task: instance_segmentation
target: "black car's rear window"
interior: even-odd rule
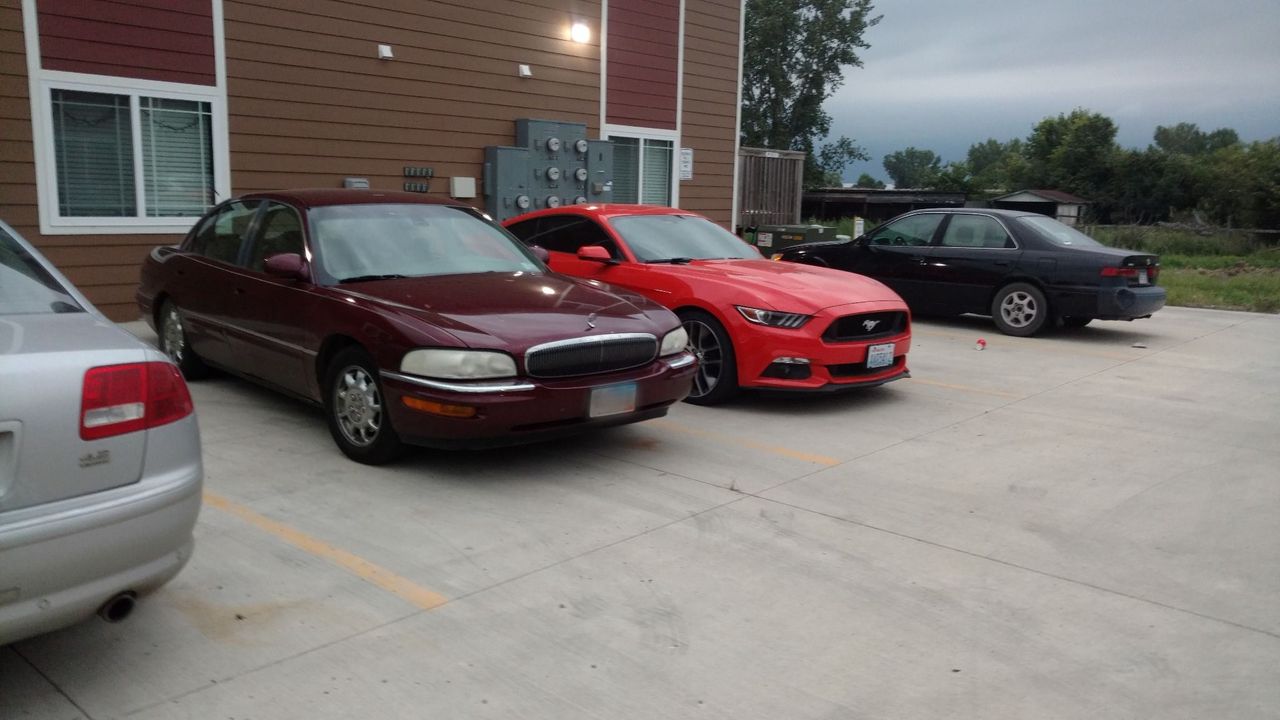
[[[1053,244],[1063,247],[1101,247],[1101,244],[1083,233],[1052,218],[1041,216],[1025,216],[1015,218],[1014,221],[1035,236]]]
[[[0,315],[35,314],[84,311],[80,305],[28,250],[2,228],[0,228]]]

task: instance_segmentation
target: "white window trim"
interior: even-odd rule
[[[680,188],[679,173],[680,131],[673,130],[609,124],[604,126],[603,139],[611,139],[617,137],[635,138],[641,140],[653,140],[668,141],[672,143],[672,155],[670,185],[671,192],[670,207],[679,207],[679,192]],[[644,173],[643,168],[643,159],[641,159],[639,171],[638,185],[642,193]]]
[[[36,0],[23,0],[23,16],[31,110],[33,151],[35,163],[40,232],[44,235],[107,234],[185,234],[199,217],[61,217],[58,213],[56,170],[56,150],[53,143],[51,90],[58,89],[130,95],[130,120],[134,138],[134,168],[137,205],[140,213],[145,212],[145,197],[142,179],[139,100],[141,96],[210,103],[215,198],[214,204],[231,196],[226,86],[225,47],[221,0],[212,0],[216,86],[209,86],[48,70],[41,68]]]

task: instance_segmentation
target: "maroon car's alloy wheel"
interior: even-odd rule
[[[334,413],[340,430],[347,441],[358,447],[368,447],[376,441],[382,426],[383,416],[382,399],[375,380],[360,365],[349,365],[341,371],[334,389]]]

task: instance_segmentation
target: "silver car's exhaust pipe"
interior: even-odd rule
[[[125,591],[114,596],[103,604],[98,611],[98,615],[105,621],[109,623],[118,623],[127,618],[132,612],[136,604],[137,594],[132,591]]]

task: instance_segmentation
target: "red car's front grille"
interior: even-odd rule
[[[836,319],[823,334],[823,340],[830,342],[854,342],[895,335],[904,331],[907,326],[907,315],[903,312],[891,311],[844,316]]]
[[[528,376],[542,378],[558,378],[618,371],[645,365],[656,358],[658,347],[655,336],[644,334],[626,334],[622,335],[591,337],[545,344],[530,349],[525,355],[525,369]]]

